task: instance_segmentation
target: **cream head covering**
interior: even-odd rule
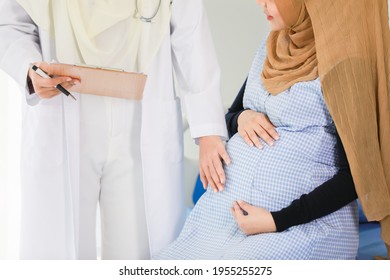
[[[169,31],[169,25],[171,14],[171,0],[150,0],[17,0],[38,26],[52,35],[55,41],[58,62],[67,63],[82,63],[105,67],[121,68],[127,71],[147,73],[148,69],[159,49],[165,36]],[[151,16],[159,9],[151,23],[140,20],[140,15],[136,13],[136,6],[137,2],[140,13],[146,17]]]

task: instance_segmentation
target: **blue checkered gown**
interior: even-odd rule
[[[272,148],[264,143],[264,150],[248,146],[237,132],[229,141],[226,148],[232,160],[231,164],[225,167],[227,180],[225,190],[220,193],[214,193],[210,188],[200,199],[188,218],[180,235],[173,243],[154,257],[156,259],[333,259],[354,259],[357,253],[358,243],[358,225],[357,206],[354,202],[327,216],[303,225],[294,226],[283,232],[262,234],[248,236],[243,233],[235,221],[230,211],[234,201],[242,200],[256,206],[260,206],[272,211],[280,210],[305,193],[309,192],[334,176],[339,168],[336,148],[335,127],[324,101],[319,80],[297,83],[287,90],[275,96],[270,95],[263,86],[260,77],[266,52],[264,43],[257,53],[250,71],[244,96],[244,107],[266,114],[277,128],[280,138]]]

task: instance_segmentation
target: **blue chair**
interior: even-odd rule
[[[372,260],[374,256],[386,256],[387,254],[386,247],[380,236],[380,224],[377,222],[368,222],[362,210],[360,202],[358,200],[359,210],[359,246],[358,251],[357,260]]]

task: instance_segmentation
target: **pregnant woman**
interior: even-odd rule
[[[175,242],[154,257],[156,259],[354,259],[357,253],[358,241],[358,229],[357,206],[355,201],[333,213],[305,224],[294,226],[282,232],[247,235],[242,231],[230,211],[233,205],[237,208],[236,201],[241,201],[272,211],[276,211],[289,205],[291,201],[302,195],[311,191],[334,176],[341,167],[337,142],[336,125],[350,161],[356,187],[360,187],[362,183],[360,174],[355,171],[362,167],[361,162],[356,162],[351,153],[355,147],[346,140],[349,136],[347,129],[339,120],[335,123],[331,118],[344,113],[334,112],[335,106],[329,95],[335,92],[322,72],[326,68],[333,68],[324,62],[323,41],[317,41],[315,20],[311,18],[320,6],[326,6],[325,12],[332,12],[332,7],[342,6],[341,17],[351,1],[338,2],[330,7],[325,1],[271,0],[259,1],[263,6],[272,30],[267,40],[259,49],[253,62],[248,78],[243,99],[244,108],[265,114],[276,128],[279,138],[272,147],[262,143],[263,149],[249,146],[239,134],[235,134],[227,143],[227,150],[231,158],[231,165],[225,166],[226,178],[226,186],[223,192],[215,193],[210,189],[203,195],[190,215],[180,235]],[[338,80],[333,83],[339,85],[338,94],[343,95],[347,101],[350,96],[351,76],[349,82],[338,67]],[[326,58],[332,61],[339,57],[343,71],[348,72],[349,63],[353,64],[357,61],[344,60],[347,56],[345,50],[336,47],[332,57]],[[327,103],[332,104],[332,117],[328,110]],[[372,213],[380,213],[369,208],[369,202],[363,201]],[[386,238],[386,228],[382,226],[382,237]],[[381,116],[388,116],[388,106]],[[359,133],[352,134],[358,142]],[[383,206],[381,213],[388,211]],[[364,191],[357,189],[360,196]],[[371,84],[368,78],[364,83]],[[243,215],[252,215],[243,211]],[[348,112],[348,105],[343,104]],[[357,8],[365,8],[363,4]],[[360,89],[366,94],[364,87]]]

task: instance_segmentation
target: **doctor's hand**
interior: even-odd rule
[[[207,136],[199,138],[200,154],[199,158],[200,174],[200,178],[205,189],[209,184],[214,191],[215,192],[221,191],[223,190],[226,179],[222,164],[222,159],[226,164],[230,164],[230,158],[220,137],[218,136]]]
[[[270,212],[264,208],[258,207],[253,206],[243,201],[234,202],[234,204],[231,211],[235,219],[243,232],[247,235],[251,235],[255,234],[264,233],[276,232],[276,226],[273,218]]]
[[[35,92],[40,98],[45,99],[51,98],[61,93],[59,90],[54,87],[60,83],[64,88],[68,90],[77,91],[81,82],[77,79],[74,79],[70,77],[58,76],[54,76],[50,79],[44,78],[39,75],[33,70],[30,68],[28,72],[28,76],[30,79]],[[44,62],[37,62],[33,64],[40,68],[50,76],[52,76],[50,65]]]
[[[239,116],[237,121],[238,123],[238,132],[248,145],[255,146],[260,149],[264,146],[260,143],[259,137],[263,140],[269,145],[272,146],[275,141],[279,139],[279,136],[274,126],[265,114],[258,112],[250,110],[244,110]]]

